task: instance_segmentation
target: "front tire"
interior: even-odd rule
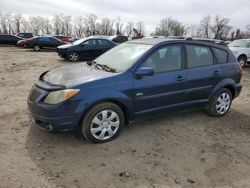
[[[78,53],[74,52],[70,52],[68,55],[68,60],[72,62],[77,62],[79,60],[79,56]]]
[[[223,88],[215,95],[210,103],[209,107],[207,111],[211,116],[216,117],[221,117],[225,115],[229,110],[231,106],[232,100],[232,94],[230,90],[226,88]]]
[[[238,61],[243,69],[244,68],[247,66],[247,58],[244,56],[240,56],[238,59]]]
[[[123,128],[125,123],[125,120],[123,112],[120,107],[112,103],[108,102],[104,102],[96,105],[89,110],[85,115],[82,121],[81,126],[81,131],[86,140],[92,143],[103,143],[108,142],[116,138],[119,134]]]
[[[41,49],[40,45],[36,44],[34,45],[33,46],[33,51],[40,51]]]

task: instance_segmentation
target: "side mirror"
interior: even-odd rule
[[[135,77],[137,78],[141,78],[145,76],[153,76],[154,75],[154,71],[153,68],[149,67],[142,67],[138,69],[135,73]]]

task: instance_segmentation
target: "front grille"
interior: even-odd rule
[[[30,99],[31,101],[35,101],[41,94],[38,90],[34,89],[33,88],[31,95],[30,94]]]

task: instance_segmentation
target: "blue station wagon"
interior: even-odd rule
[[[100,56],[95,61],[91,61],[60,67],[43,73],[32,88],[28,97],[28,106],[31,113],[31,118],[35,125],[44,130],[49,132],[60,131],[71,131],[80,130],[85,138],[92,143],[101,143],[110,141],[118,136],[125,124],[133,120],[150,115],[193,107],[198,107],[202,109],[206,109],[209,114],[216,117],[223,117],[229,110],[233,99],[239,95],[242,87],[240,83],[242,74],[242,70],[234,55],[226,46],[189,39],[182,39],[146,38],[142,39],[126,42],[112,49]]]

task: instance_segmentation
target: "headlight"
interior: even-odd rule
[[[56,104],[64,101],[72,97],[77,94],[80,90],[78,89],[65,89],[67,90],[62,90],[50,92],[46,98],[45,97],[44,103],[47,104]]]

